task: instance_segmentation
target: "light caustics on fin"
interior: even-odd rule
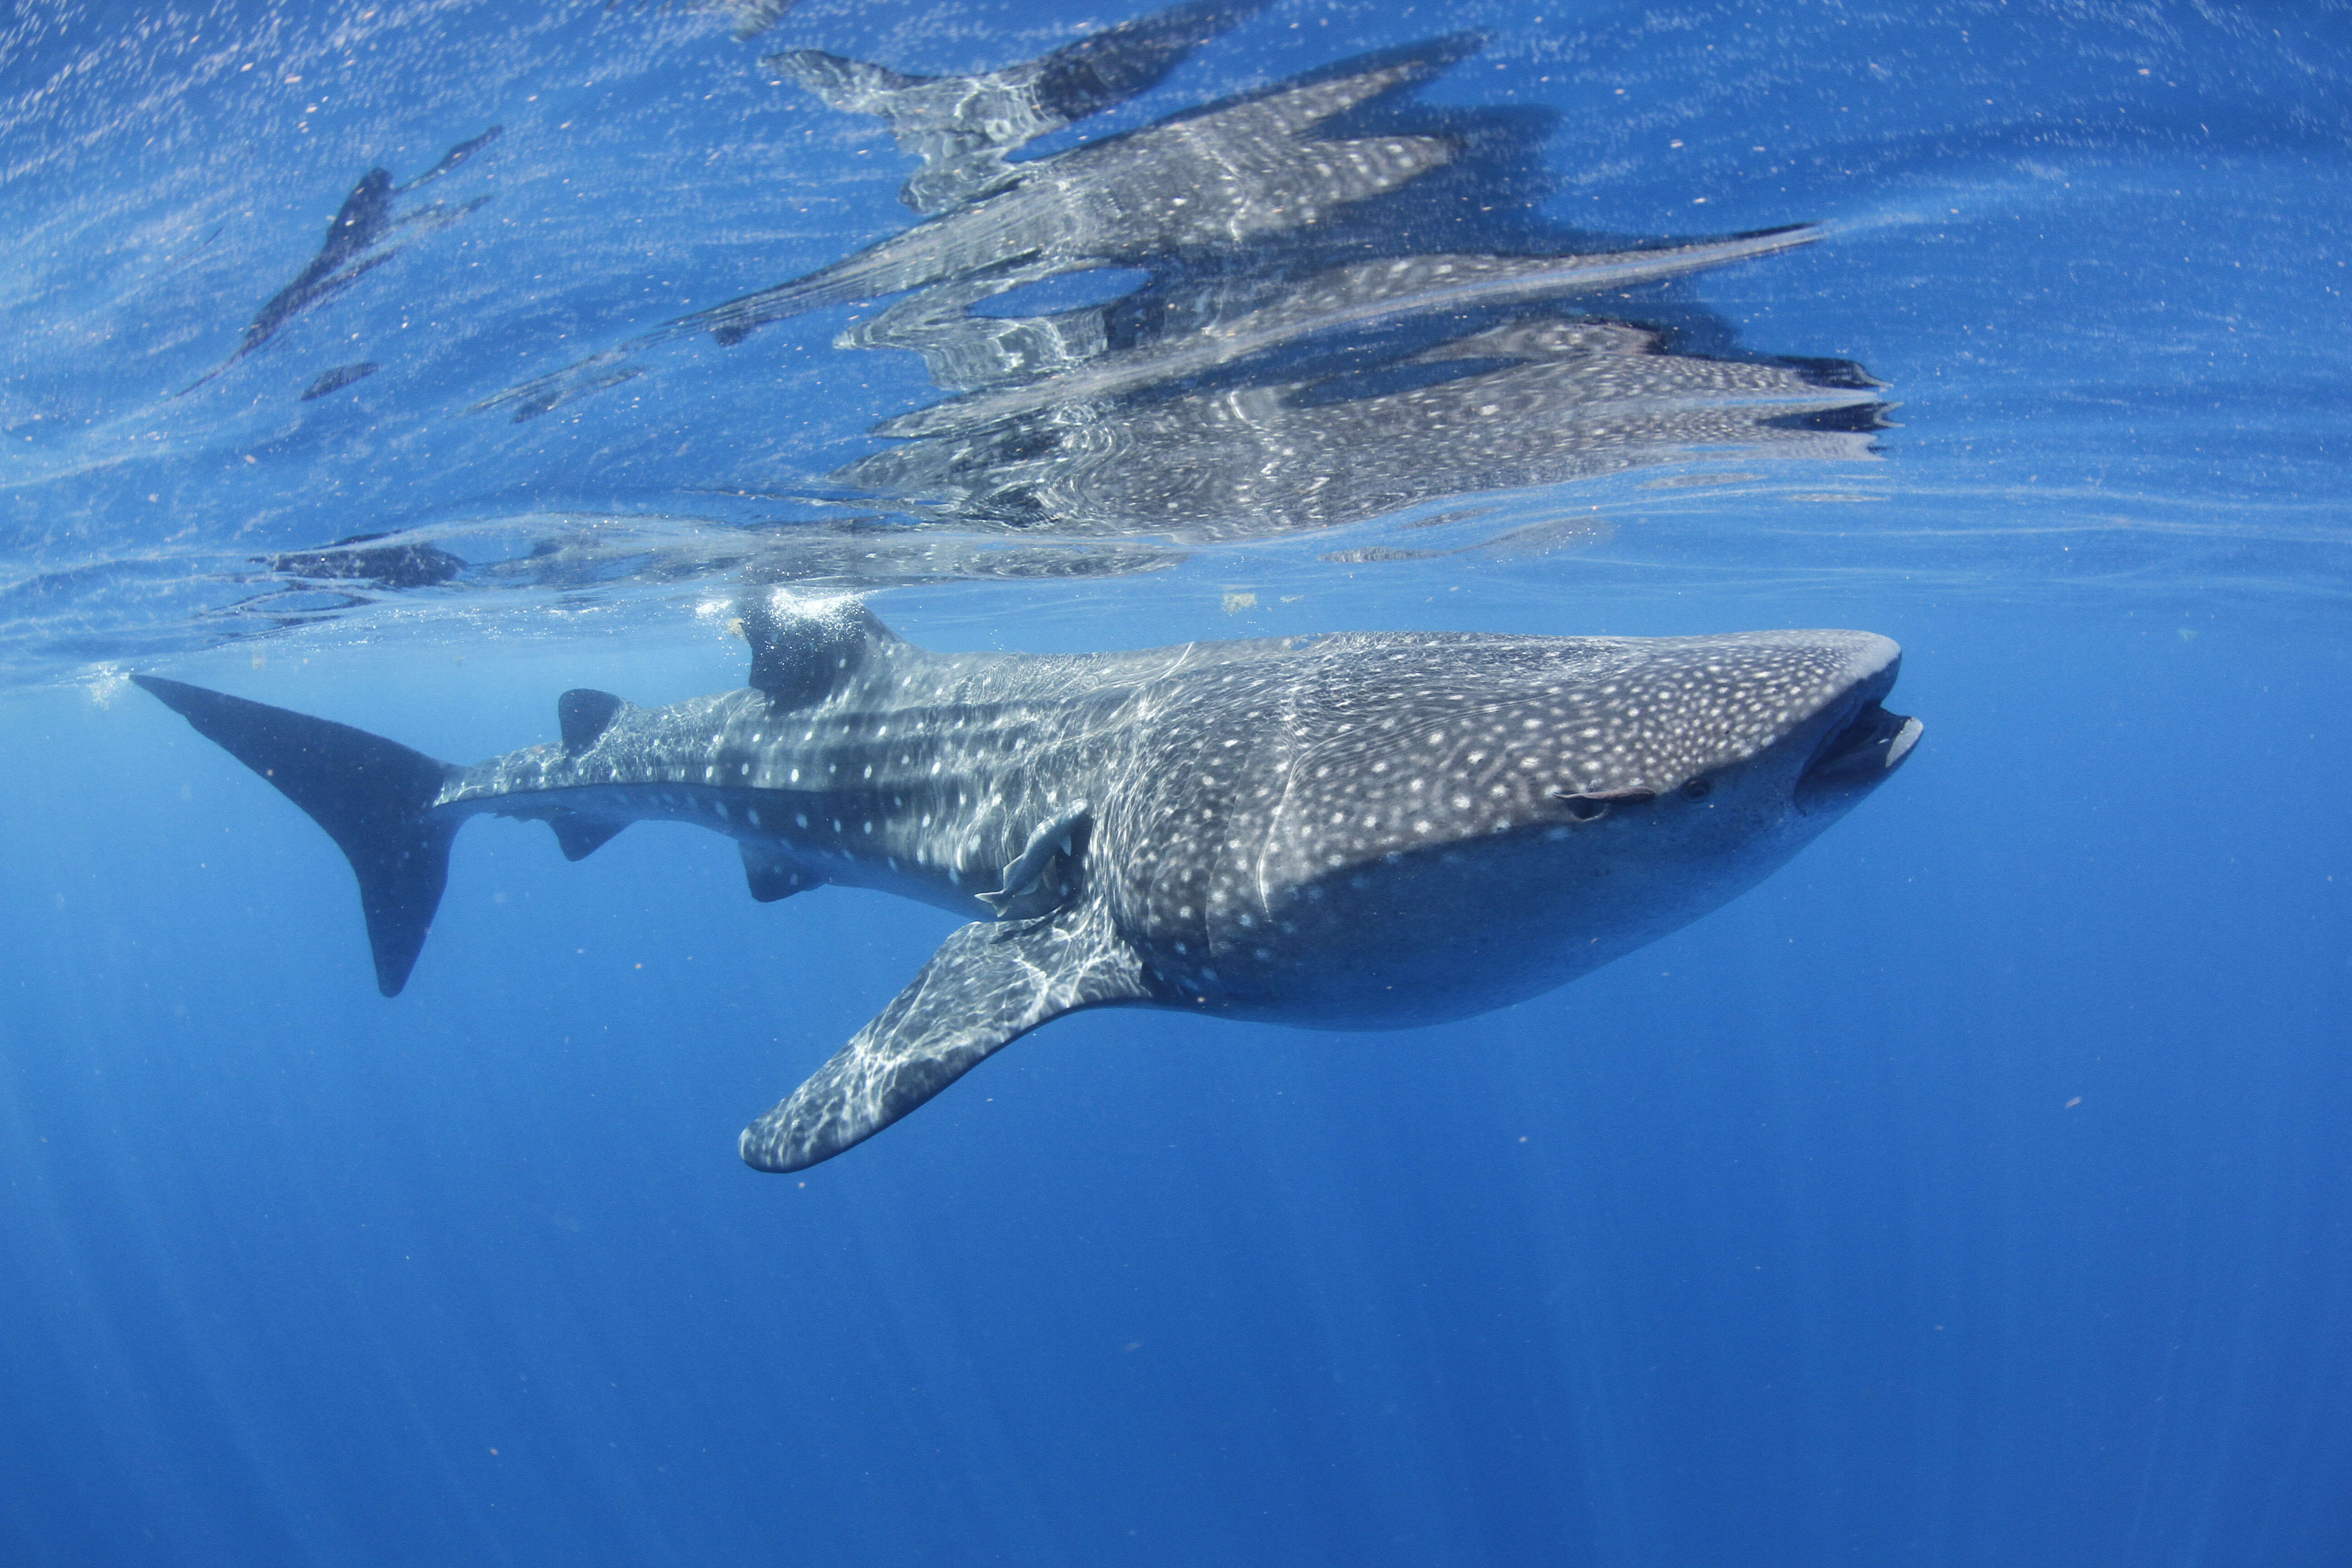
[[[558,699],[560,739],[461,768],[348,726],[149,675],[132,679],[308,813],[343,851],[357,881],[380,991],[395,995],[409,979],[445,887],[455,831],[475,814],[547,822],[567,858],[584,858],[635,820],[693,823],[737,841],[751,897],[769,903],[829,882],[898,892],[966,917],[914,981],[822,1068],[742,1134],[742,1158],[762,1171],[798,1170],[866,1140],[1028,1029],[1081,1008],[1135,1004],[1336,1028],[1379,1028],[1470,1016],[1548,990],[1698,915],[1750,885],[1916,754],[1919,721],[1886,710],[1900,652],[1887,638],[1842,630],[1649,639],[1369,633],[1062,657],[932,653],[900,640],[853,598],[795,604],[761,594],[740,607],[753,659],[748,687],[651,709],[587,688]]]

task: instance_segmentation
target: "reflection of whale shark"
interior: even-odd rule
[[[1349,524],[1435,498],[1538,486],[1707,458],[1863,459],[1883,418],[1873,377],[1844,362],[1741,353],[1727,322],[1675,297],[1678,279],[1816,242],[1825,231],[1809,225],[1683,242],[1639,243],[1560,227],[1544,219],[1543,117],[1498,109],[1414,106],[1403,93],[1455,66],[1477,41],[1451,37],[1346,62],[1093,143],[1018,164],[1006,153],[1150,81],[1241,13],[1201,5],[1162,12],[986,76],[930,79],[803,50],[767,61],[839,107],[879,114],[923,163],[907,199],[936,216],[830,267],[693,314],[488,401],[522,418],[639,373],[638,349],[700,331],[731,343],[763,323],[831,302],[901,296],[839,335],[840,346],[914,351],[951,399],[875,425],[893,444],[827,477],[885,507],[934,523],[1073,537],[1158,532],[1193,542]],[[1606,531],[1605,528],[1515,530],[1512,548],[1557,547]],[[1349,559],[1402,559],[1420,552],[1374,547]]]
[[[1026,1030],[1085,1006],[1137,1005],[1328,1028],[1382,1028],[1470,1016],[1546,991],[1693,920],[1762,878],[1893,772],[1916,742],[1921,726],[1882,707],[1896,676],[1895,645],[1864,632],[1784,632],[1649,640],[1412,634],[1231,643],[1070,658],[930,654],[900,641],[846,599],[813,613],[754,605],[746,617],[755,653],[748,689],[646,710],[605,692],[572,690],[558,702],[562,740],[461,769],[349,728],[153,677],[139,682],[295,801],[337,840],[356,873],[382,991],[403,988],[436,910],[456,829],[480,814],[548,821],[567,858],[583,858],[635,820],[689,821],[737,840],[752,897],[773,901],[826,882],[892,890],[967,917],[909,985],[804,1085],[744,1131],[742,1157],[765,1171],[813,1165],[875,1133]]]
[[[1324,220],[1333,210],[1402,186],[1452,155],[1442,138],[1402,135],[1323,141],[1308,134],[1321,122],[1409,83],[1427,79],[1462,51],[1457,43],[1355,72],[1294,83],[1020,165],[986,195],[815,272],[676,320],[604,353],[482,401],[474,409],[508,408],[523,420],[610,382],[614,360],[665,342],[706,332],[725,345],[740,342],[761,325],[817,310],[1044,258],[1060,264],[1139,259],[1181,251],[1247,246]]]
[[[319,253],[294,279],[268,300],[246,328],[240,343],[224,363],[182,390],[182,395],[209,382],[265,343],[291,318],[338,295],[398,253],[399,247],[383,247],[396,233],[422,225],[425,231],[446,226],[479,206],[487,196],[451,208],[436,204],[395,216],[393,200],[449,173],[502,134],[502,128],[497,126],[453,147],[426,173],[395,186],[387,169],[369,169],[332,220]],[[305,395],[320,395],[334,387],[324,386]]]
[[[1169,329],[1112,349],[1108,306],[1068,311],[1041,320],[973,315],[970,306],[1034,278],[1022,268],[920,290],[843,335],[845,344],[908,348],[924,355],[933,380],[943,386],[992,388],[883,423],[875,433],[906,437],[966,428],[1063,404],[1091,401],[1182,382],[1314,337],[1441,312],[1453,313],[1621,290],[1809,244],[1822,231],[1803,226],[1717,240],[1606,254],[1528,257],[1455,254],[1410,255],[1346,264],[1300,280],[1269,301],[1222,280],[1184,296]]]
[[[1058,403],[975,430],[940,417],[941,431],[853,463],[835,478],[939,515],[1068,532],[1165,532],[1188,540],[1253,537],[1363,521],[1423,500],[1561,482],[1702,457],[1864,458],[1878,421],[1874,383],[1849,365],[1760,363],[1664,353],[1655,334],[1624,324],[1537,317],[1513,321],[1352,374],[1257,383],[1094,405]]]
[[[981,272],[1036,256],[1117,262],[1203,247],[1244,246],[1320,220],[1332,210],[1404,185],[1450,155],[1449,145],[1437,138],[1397,136],[1323,141],[1307,135],[1321,121],[1431,73],[1428,62],[1410,60],[1350,76],[1297,86],[1018,166],[1013,181],[992,194],[816,273],[680,319],[679,330],[708,330],[722,342],[735,342],[761,324],[811,310]]]
[[[876,425],[874,434],[905,440],[830,477],[926,518],[1076,535],[1160,531],[1189,540],[1248,537],[1366,521],[1421,500],[1569,481],[1650,465],[1717,458],[1865,458],[1880,419],[1874,380],[1849,363],[1738,355],[1703,316],[1664,329],[1565,314],[1586,301],[1620,308],[1641,289],[1656,306],[1669,280],[1813,242],[1823,231],[1805,226],[1686,243],[1601,249],[1524,219],[1480,219],[1527,184],[1528,126],[1454,112],[1432,135],[1407,120],[1391,140],[1450,149],[1402,184],[1251,247],[1150,258],[1079,257],[1059,247],[921,287],[841,334],[844,346],[899,348],[921,353],[933,380],[962,395]],[[1144,285],[1109,301],[1034,315],[1013,307],[1060,276],[1108,259],[1150,267]],[[1605,529],[1516,531],[1514,549],[1591,541]],[[1364,83],[1402,63],[1396,58],[1327,72],[1328,82]],[[1456,58],[1460,46],[1446,41],[1404,56],[1432,72]],[[1426,552],[1375,549],[1349,559],[1400,559]],[[1438,237],[1495,248],[1427,248]],[[1319,142],[1291,149],[1313,160]]]

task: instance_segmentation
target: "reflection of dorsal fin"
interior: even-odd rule
[[[1039,136],[1118,104],[1154,87],[1197,47],[1258,12],[1264,0],[1192,0],[1081,37],[1041,57],[981,74],[945,77],[911,75],[809,48],[764,57],[762,66],[797,81],[834,109],[884,118],[902,151],[925,163],[902,190],[902,199],[918,212],[934,214],[990,193],[1013,176],[1004,157]]]
[[[740,847],[751,895],[758,901],[772,902],[820,884],[825,879],[808,869],[789,856],[759,844],[745,842]]]
[[[620,712],[631,705],[615,694],[591,689],[576,689],[564,692],[558,700],[558,716],[563,750],[575,755],[593,747]]]
[[[843,598],[809,604],[761,595],[744,603],[741,627],[754,657],[747,683],[781,707],[798,707],[820,701],[843,679],[858,669],[875,649],[901,640],[856,599]]]

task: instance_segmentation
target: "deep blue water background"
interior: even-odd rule
[[[811,269],[906,223],[888,139],[753,68],[761,49],[810,47],[934,71],[1019,60],[1125,12],[808,4],[751,45],[683,10],[74,10],[19,18],[5,61],[5,461],[0,826],[0,1558],[13,1563],[1428,1563],[2310,1565],[2352,1563],[2352,875],[2346,237],[2352,28],[2340,6],[1637,6],[1274,7],[1103,121],[1107,131],[1444,26],[1495,33],[1428,100],[1545,107],[1559,221],[1655,237],[1834,220],[1828,242],[1676,285],[1759,353],[1853,358],[1891,386],[1877,458],[1664,490],[1630,473],[1494,500],[1503,521],[1598,515],[1613,531],[1582,550],[1342,566],[1328,536],[1218,546],[1140,578],[918,584],[872,603],[918,642],[1055,650],[1377,626],[1645,635],[1830,624],[1895,636],[1927,741],[1902,775],[1749,896],[1575,986],[1463,1026],[1329,1036],[1113,1011],[1055,1022],[865,1148],[793,1178],[747,1172],[732,1137],[887,999],[949,927],[943,915],[841,889],[756,907],[723,840],[649,825],[574,866],[528,824],[470,826],[423,963],[396,1002],[375,996],[348,870],[293,807],[119,679],[152,668],[470,759],[553,737],[556,692],[599,685],[651,703],[740,683],[716,574],[581,592],[395,595],[307,626],[236,613],[221,563],[368,531],[561,510],[678,513],[703,491],[801,484],[875,445],[867,423],[936,396],[912,357],[835,351],[845,311],[660,363],[629,386],[520,426],[462,406],[666,317]],[[492,121],[508,132],[450,197],[494,196],[188,399],[373,159],[407,177]],[[335,399],[294,399],[319,370],[360,354],[387,368]]]

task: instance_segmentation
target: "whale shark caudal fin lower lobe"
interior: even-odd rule
[[[132,679],[276,787],[320,825],[342,849],[358,881],[380,990],[386,997],[399,994],[413,968],[446,886],[449,850],[457,824],[427,816],[451,770],[443,763],[362,730],[160,678],[135,675]]]
[[[1082,901],[1051,916],[1014,923],[974,922],[951,932],[911,984],[797,1090],[743,1131],[738,1148],[746,1163],[764,1172],[792,1172],[820,1163],[859,1142],[916,1108],[1010,1041],[1055,1017],[1087,1007],[1146,1000],[1150,994],[1141,960],[1117,933],[1099,901]]]

